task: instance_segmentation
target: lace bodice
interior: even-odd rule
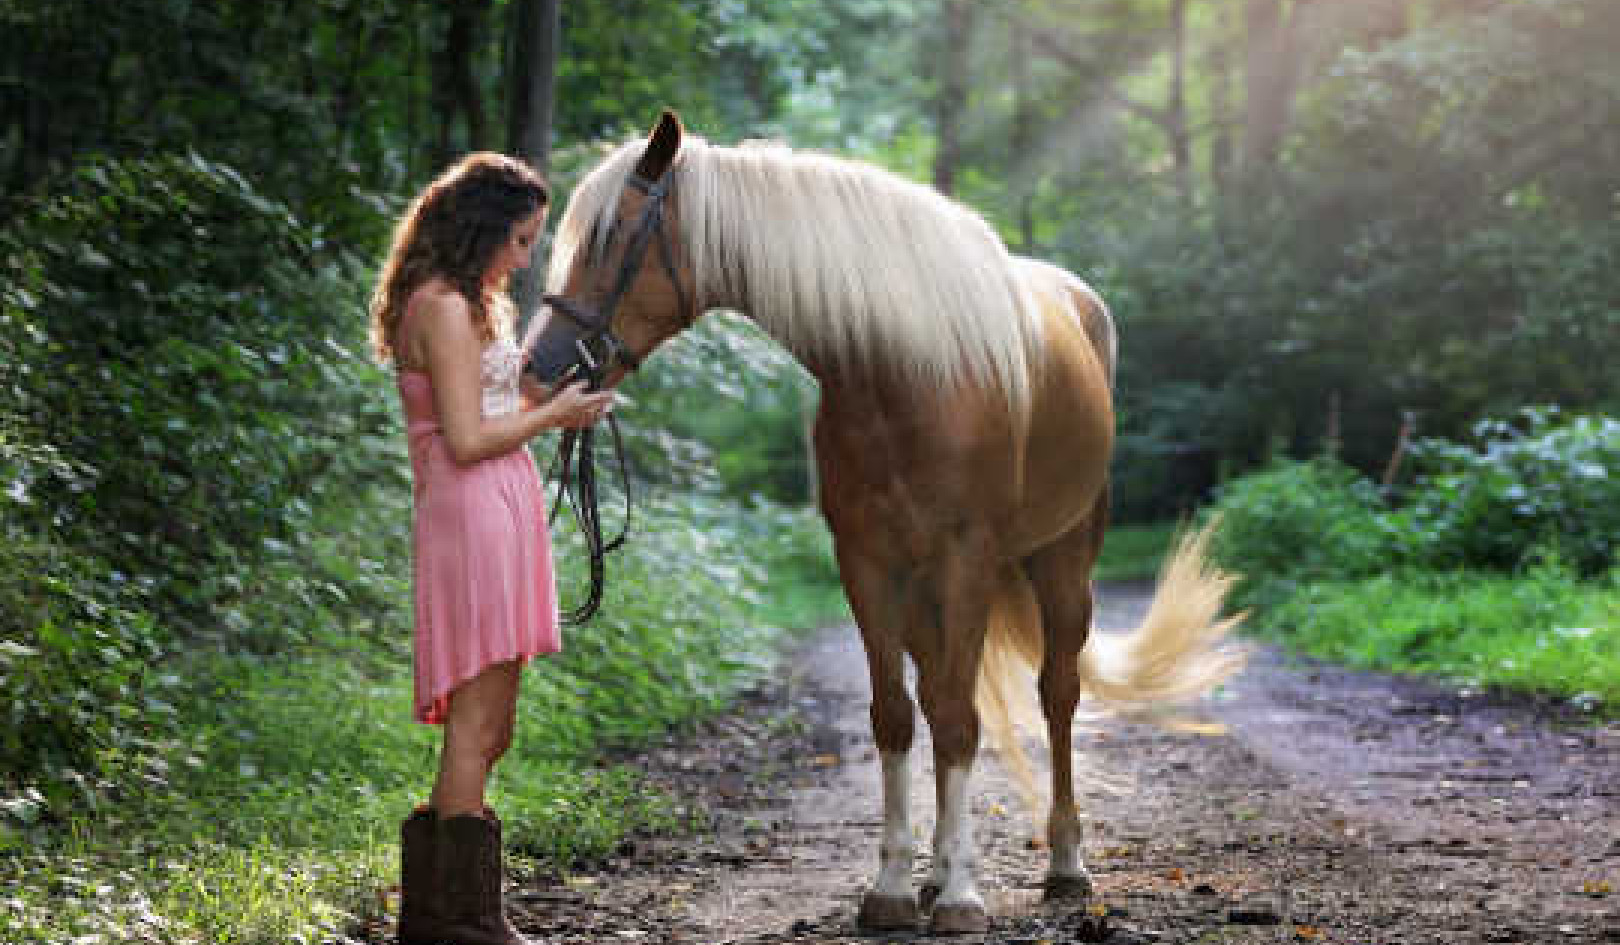
[[[483,350],[481,362],[482,416],[487,417],[498,417],[516,412],[520,406],[519,391],[519,379],[523,363],[522,353],[517,344],[510,336],[500,335]]]

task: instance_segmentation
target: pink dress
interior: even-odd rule
[[[443,724],[453,690],[493,664],[557,652],[561,645],[544,489],[534,462],[526,447],[464,466],[454,462],[440,428],[428,374],[402,370],[396,377],[406,419],[414,483],[415,719],[428,724]],[[512,412],[519,408],[518,381],[522,360],[519,348],[509,337],[492,342],[482,354],[483,413],[487,418]]]

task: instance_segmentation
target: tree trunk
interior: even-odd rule
[[[1012,168],[1015,176],[1012,187],[1015,198],[1020,239],[1019,251],[1027,255],[1036,255],[1033,209],[1033,195],[1039,170],[1031,159],[1035,146],[1035,120],[1029,63],[1033,50],[1029,35],[1029,28],[1021,17],[1013,17],[1011,43],[1014,103],[1010,140],[1011,154],[1008,166]]]
[[[1172,0],[1171,8],[1172,62],[1171,85],[1166,110],[1166,132],[1170,142],[1177,194],[1184,208],[1190,208],[1193,202],[1192,161],[1190,134],[1185,93],[1187,0]]]
[[[1228,45],[1233,34],[1226,28],[1228,23],[1225,12],[1228,8],[1222,5],[1222,21],[1217,27],[1218,35],[1210,45],[1208,67],[1210,72],[1209,95],[1210,122],[1212,130],[1209,142],[1209,166],[1211,187],[1217,207],[1223,205],[1230,192],[1231,175],[1234,161],[1231,64]]]
[[[1251,181],[1272,171],[1277,163],[1286,130],[1298,76],[1299,45],[1297,31],[1303,0],[1294,0],[1292,7],[1285,11],[1284,0],[1247,0],[1245,10],[1246,42],[1246,106],[1242,156],[1245,174]]]
[[[505,137],[505,147],[509,153],[520,155],[529,119],[533,69],[535,64],[536,24],[539,4],[538,0],[512,0],[508,8],[504,69],[507,107]]]
[[[555,70],[561,35],[561,0],[517,0],[511,21],[512,37],[512,58],[508,81],[510,90],[507,135],[507,148],[543,174],[548,170],[555,92]],[[513,280],[512,293],[521,315],[528,316],[537,307],[543,288],[544,275],[537,257],[530,267],[517,273]]]
[[[969,60],[968,47],[972,31],[974,9],[972,0],[942,0],[943,28],[943,46],[937,58],[943,69],[939,77],[939,89],[934,102],[938,145],[933,166],[933,182],[936,189],[945,194],[954,194],[957,171],[961,162],[961,121],[967,105]]]
[[[432,96],[437,117],[436,162],[441,167],[451,162],[458,150],[477,150],[487,146],[484,108],[473,67],[473,58],[478,46],[479,27],[491,0],[458,0],[449,5],[449,22],[434,62]],[[466,135],[461,147],[456,146],[453,129],[459,115],[464,120]]]

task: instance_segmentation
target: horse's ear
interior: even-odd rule
[[[634,172],[647,181],[658,181],[669,169],[680,147],[683,131],[678,115],[673,110],[664,109],[658,123],[650,134],[646,148]]]

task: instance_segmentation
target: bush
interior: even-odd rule
[[[1604,417],[1561,418],[1556,408],[1524,409],[1514,421],[1488,420],[1476,425],[1474,445],[1429,438],[1413,448],[1421,471],[1416,483],[1389,503],[1378,488],[1359,473],[1327,456],[1306,461],[1282,460],[1223,486],[1213,510],[1223,518],[1215,549],[1219,560],[1248,576],[1239,594],[1252,596],[1262,583],[1358,579],[1399,567],[1520,571],[1546,559],[1559,560],[1583,575],[1599,575],[1617,564],[1615,541],[1620,534],[1620,478],[1610,471],[1620,469],[1620,422]]]
[[[1233,600],[1249,607],[1301,583],[1319,579],[1368,576],[1387,564],[1394,545],[1376,488],[1358,473],[1328,456],[1305,461],[1282,460],[1223,486],[1213,512],[1222,519],[1212,551],[1218,561],[1244,576]]]
[[[0,426],[0,701],[1,802],[9,795],[25,820],[75,797],[93,802],[110,785],[163,777],[147,766],[167,733],[176,692],[192,683],[170,658],[186,649],[274,652],[308,633],[335,604],[382,611],[398,580],[351,540],[358,528],[400,539],[408,517],[379,529],[356,497],[356,483],[392,486],[409,501],[396,426],[376,368],[360,355],[363,327],[354,265],[324,254],[314,233],[228,168],[191,155],[89,162],[0,228],[0,253],[9,275],[0,288],[0,378],[9,399]]]
[[[72,478],[46,472],[27,481],[28,500],[66,542],[114,564],[131,583],[149,593],[166,626],[269,650],[277,646],[277,628],[221,625],[216,614],[252,596],[251,566],[262,552],[298,542],[337,481],[371,476],[392,447],[391,419],[375,394],[376,372],[355,355],[362,330],[354,265],[321,252],[319,240],[281,205],[264,198],[230,168],[193,156],[89,163],[62,182],[55,195],[22,212],[0,236],[0,250],[14,274],[0,297],[1,378],[12,392],[15,429],[21,441],[47,445],[75,465]]]
[[[1423,473],[1407,501],[1408,509],[1394,518],[1412,547],[1412,557],[1430,566],[1517,569],[1550,552],[1588,576],[1600,573],[1617,564],[1615,542],[1620,533],[1620,422],[1607,417],[1561,417],[1557,408],[1530,408],[1511,421],[1487,420],[1475,426],[1473,445],[1437,440],[1422,441],[1416,451]]]

